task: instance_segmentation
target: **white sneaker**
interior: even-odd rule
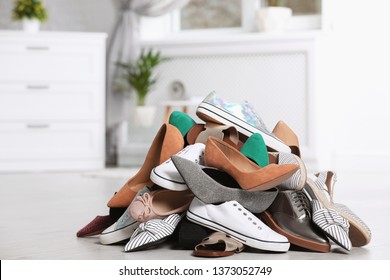
[[[277,233],[271,229],[250,212],[247,210],[236,201],[229,201],[218,205],[210,204],[205,204],[198,199],[194,198],[186,214],[188,219],[193,222],[217,231],[222,231],[246,245],[257,249],[280,252],[284,252],[288,251],[290,244],[287,238]]]
[[[156,184],[164,188],[176,191],[183,191],[188,189],[187,185],[170,158],[166,161],[153,169],[152,170],[150,176],[151,181]],[[189,160],[190,160],[204,166],[204,155],[205,145],[202,143],[194,143],[196,144],[186,146],[186,147],[175,155]]]

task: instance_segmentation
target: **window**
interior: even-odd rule
[[[192,0],[180,11],[180,29],[183,30],[199,29],[220,28],[236,28],[241,27],[241,0],[231,0],[227,1],[213,0]]]
[[[177,31],[224,29],[240,29],[248,20],[252,20],[254,16],[254,12],[257,8],[272,5],[282,6],[291,8],[293,12],[293,18],[290,23],[289,29],[295,30],[298,29],[320,29],[322,0],[227,0],[223,1],[219,0],[191,0],[188,4],[174,15],[174,30]]]

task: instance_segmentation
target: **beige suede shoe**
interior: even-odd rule
[[[205,149],[205,158],[204,158],[206,166],[217,168],[227,173],[237,181],[242,189],[253,191],[267,190],[277,186],[289,178],[298,168],[298,164],[270,164],[264,167],[260,167],[249,159],[239,151],[229,144],[214,137],[209,137]]]

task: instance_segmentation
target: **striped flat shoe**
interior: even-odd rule
[[[185,214],[173,214],[163,219],[153,219],[143,223],[139,224],[139,226],[134,232],[130,238],[129,242],[125,245],[125,252],[130,252],[142,250],[158,245],[166,241],[173,233],[178,224],[184,215]]]
[[[306,166],[302,159],[296,155],[289,153],[285,153],[281,152],[279,153],[269,153],[270,163],[283,164],[294,164],[298,165],[298,168],[289,178],[278,185],[278,189],[283,190],[302,190],[307,180],[307,171]]]
[[[318,200],[314,199],[311,201],[312,213],[312,217],[313,223],[327,235],[330,239],[343,248],[349,251],[351,250],[352,246],[351,242],[349,238],[349,222],[340,215],[333,209],[324,208]]]
[[[360,218],[351,210],[346,205],[339,203],[334,203],[333,208],[343,217],[348,220],[350,225],[349,236],[354,247],[359,247],[367,245],[371,240],[372,233],[370,229],[361,218]]]
[[[318,199],[325,208],[332,209],[345,219],[347,219],[350,225],[349,233],[349,237],[352,243],[352,247],[359,247],[367,245],[371,240],[371,236],[372,234],[370,229],[362,219],[358,217],[355,213],[344,204],[336,203],[335,204],[333,194],[334,190],[334,186],[336,182],[336,173],[329,171],[318,172],[315,176],[310,175],[307,181],[308,184],[314,192]]]

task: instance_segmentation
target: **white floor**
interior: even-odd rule
[[[36,260],[128,260],[167,259],[196,260],[200,259],[191,256],[191,251],[172,249],[168,243],[157,249],[131,253],[125,253],[122,245],[103,246],[99,244],[97,237],[81,238],[76,238],[76,232],[97,215],[105,215],[109,212],[106,204],[109,198],[122,186],[124,182],[134,174],[135,170],[113,169],[100,172],[68,173],[18,173],[0,174],[0,259],[5,260],[19,259]],[[270,253],[255,253],[243,252],[227,258],[231,260],[241,259],[262,260],[307,260],[311,259],[332,260],[390,260],[390,205],[389,201],[390,193],[390,187],[381,180],[373,180],[371,186],[357,188],[353,185],[349,185],[348,180],[344,183],[339,180],[335,192],[335,199],[347,205],[359,215],[371,228],[373,235],[371,243],[362,248],[353,248],[351,252],[347,254],[334,245],[331,253],[321,253],[294,251],[276,254]]]

